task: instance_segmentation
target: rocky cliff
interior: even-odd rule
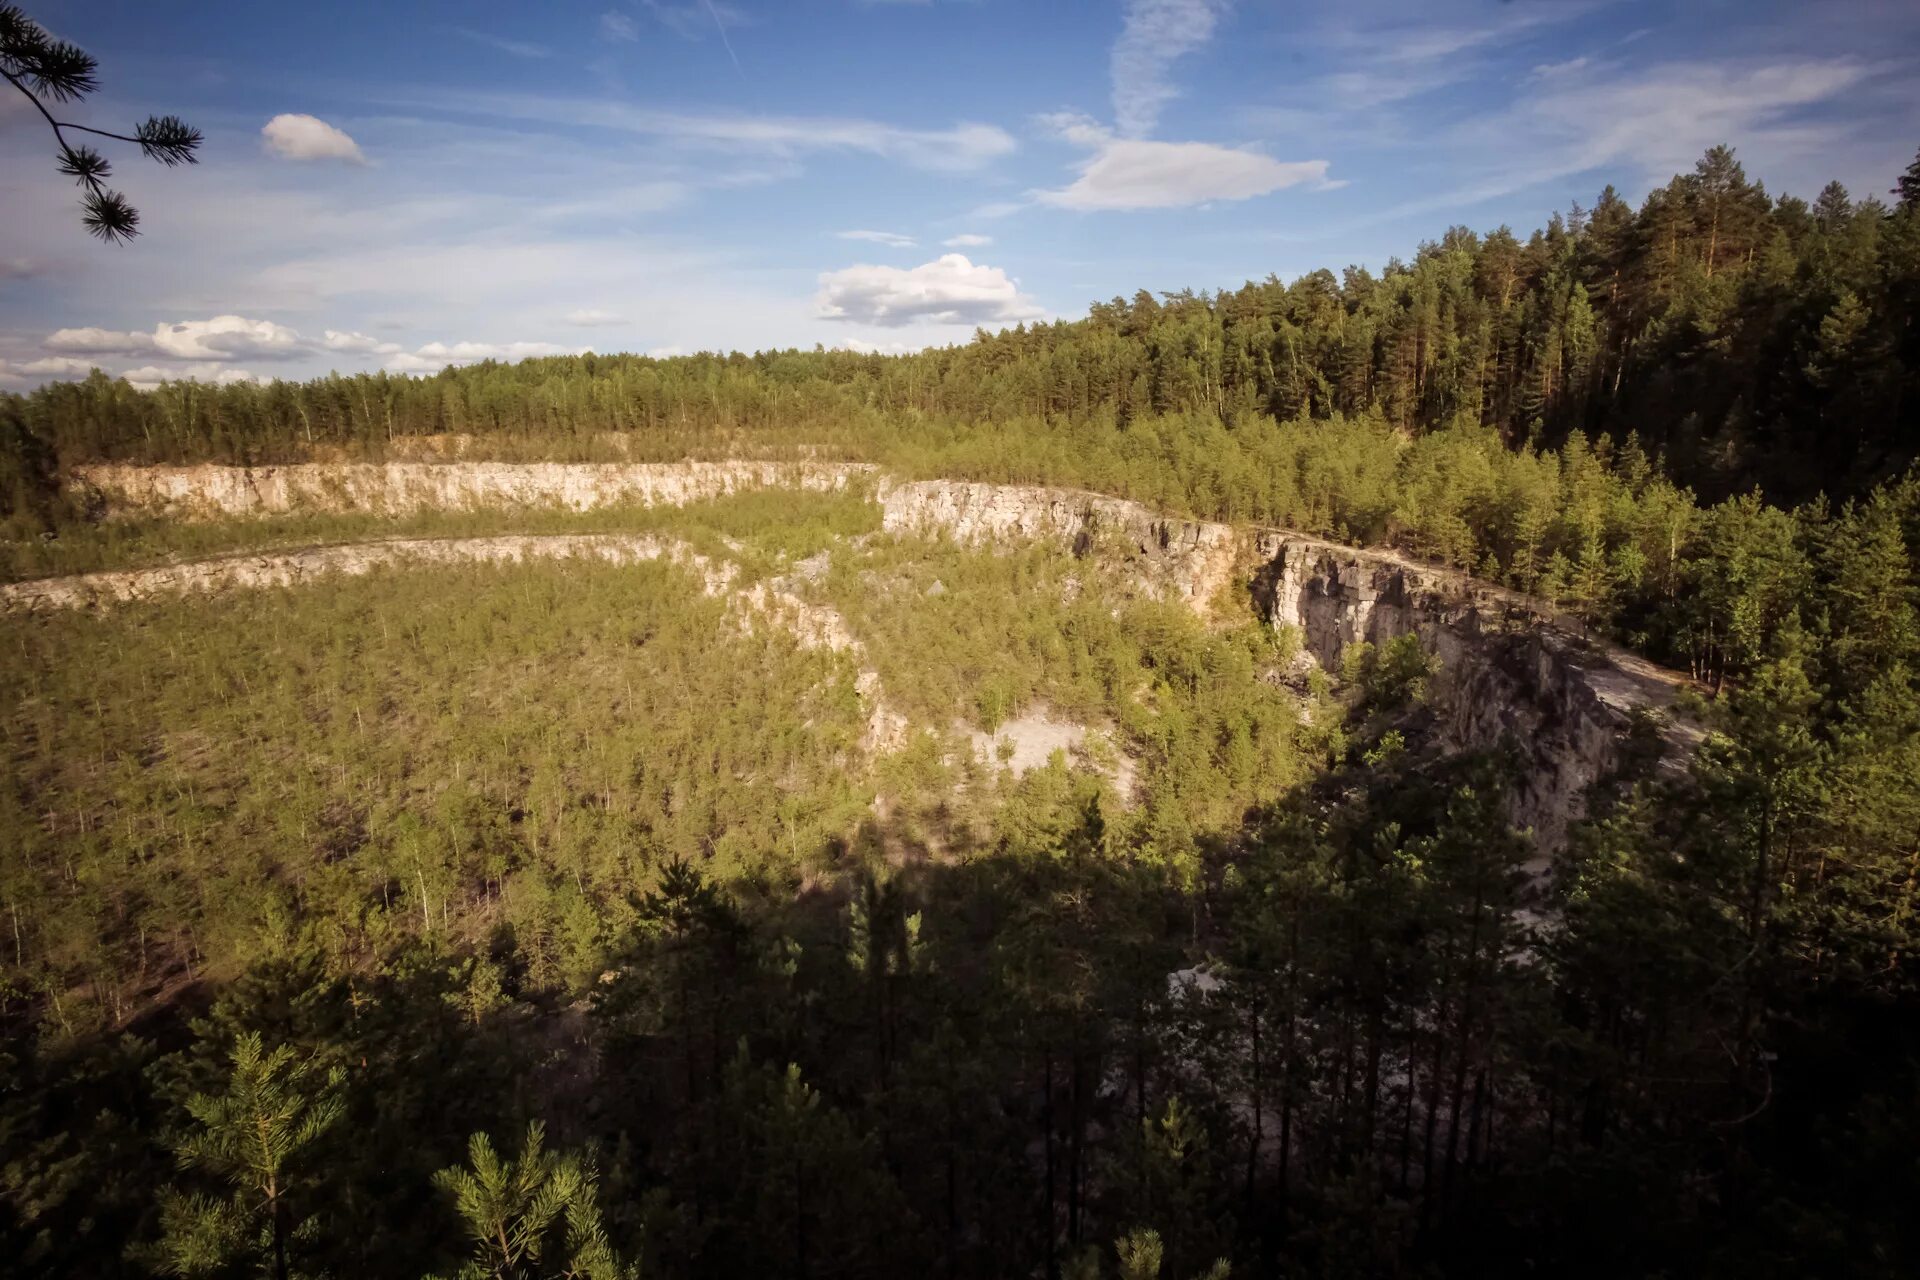
[[[857,464],[738,462],[649,464],[609,463],[396,462],[392,463],[317,463],[250,468],[211,466],[161,467],[98,465],[75,468],[69,483],[82,502],[103,507],[108,514],[192,518],[269,516],[304,511],[367,511],[399,515],[421,510],[513,506],[549,506],[576,510],[615,505],[682,505],[747,489],[775,486],[824,491],[841,488],[872,470]]]
[[[1533,600],[1450,571],[1412,563],[1387,552],[1359,550],[1272,529],[1254,535],[1253,600],[1268,619],[1300,628],[1307,650],[1323,665],[1334,666],[1348,644],[1380,644],[1411,633],[1441,662],[1428,693],[1450,745],[1478,749],[1511,742],[1531,761],[1512,802],[1515,822],[1534,829],[1544,850],[1557,849],[1588,788],[1620,765],[1636,713],[1652,713],[1666,768],[1682,768],[1701,738],[1699,728],[1669,710],[1685,679],[1625,651],[1588,639]]]
[[[1206,615],[1226,601],[1223,589],[1243,582],[1262,617],[1300,629],[1306,650],[1320,665],[1337,672],[1345,647],[1362,642],[1380,645],[1411,632],[1441,663],[1428,692],[1450,746],[1487,749],[1510,741],[1532,762],[1513,800],[1514,820],[1535,830],[1542,850],[1557,849],[1588,788],[1620,765],[1636,713],[1651,711],[1667,768],[1682,768],[1701,737],[1698,727],[1668,712],[1685,679],[1623,650],[1592,640],[1536,600],[1382,550],[1358,549],[1279,529],[1237,531],[1228,525],[1166,517],[1136,503],[1068,490],[938,481],[881,486],[886,528],[940,530],[964,539],[1052,536],[1084,552],[1100,544],[1135,560],[1149,581]]]
[[[881,482],[876,490],[888,532],[937,532],[968,541],[1014,538],[1048,538],[1064,542],[1081,555],[1096,551],[1125,558],[1153,585],[1205,614],[1232,581],[1245,539],[1229,525],[1167,517],[1135,502],[1075,490],[949,481]]]

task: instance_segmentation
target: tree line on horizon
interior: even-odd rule
[[[1891,204],[1828,184],[1813,201],[1767,193],[1722,145],[1633,208],[1611,188],[1523,239],[1504,226],[1484,236],[1460,225],[1381,269],[1316,270],[1288,284],[1272,277],[1229,290],[1096,301],[1084,319],[977,332],[972,342],[905,355],[789,350],[663,358],[592,354],[450,368],[428,378],[376,373],[223,387],[178,381],[145,393],[104,375],[0,398],[9,456],[41,450],[41,464],[105,460],[260,463],[294,460],[331,447],[377,457],[396,437],[452,433],[510,437],[534,455],[588,455],[603,432],[628,432],[634,457],[811,447],[881,458],[922,447],[929,432],[1017,422],[1070,444],[1078,428],[1116,428],[1166,415],[1202,415],[1255,435],[1272,423],[1373,417],[1406,434],[1465,424],[1494,428],[1509,445],[1556,445],[1574,433],[1638,438],[1676,480],[1713,500],[1757,487],[1780,502],[1853,496],[1903,470],[1918,448],[1901,424],[1920,402],[1920,158],[1898,181]]]

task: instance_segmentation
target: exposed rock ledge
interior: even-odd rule
[[[98,498],[110,513],[192,518],[277,515],[303,511],[368,511],[398,515],[424,510],[498,506],[554,506],[578,511],[610,505],[682,505],[747,489],[776,486],[825,491],[841,488],[873,469],[856,464],[775,463],[746,461],[649,464],[502,463],[478,462],[313,463],[266,467],[93,465],[75,468],[69,485],[84,499]]]
[[[1099,545],[1133,559],[1145,579],[1206,615],[1227,600],[1225,588],[1245,583],[1254,608],[1272,623],[1300,628],[1308,654],[1336,671],[1344,648],[1359,641],[1378,645],[1412,632],[1442,661],[1429,694],[1450,743],[1461,748],[1485,748],[1511,740],[1532,762],[1512,803],[1515,822],[1534,829],[1542,852],[1558,849],[1590,786],[1620,766],[1635,714],[1653,711],[1666,769],[1683,768],[1702,737],[1699,728],[1669,710],[1686,679],[1627,651],[1586,638],[1537,600],[1383,550],[1362,550],[1278,529],[1238,530],[1220,523],[1170,518],[1132,502],[1070,490],[938,481],[880,485],[886,529],[940,531],[966,539],[1049,536],[1083,549]]]
[[[826,491],[870,481],[890,532],[924,531],[969,540],[1041,537],[1062,540],[1081,554],[1096,548],[1118,553],[1135,565],[1145,582],[1207,615],[1236,582],[1248,584],[1254,606],[1273,622],[1300,627],[1310,654],[1331,667],[1350,642],[1382,643],[1411,631],[1443,661],[1431,694],[1448,736],[1461,747],[1515,741],[1535,764],[1514,803],[1515,820],[1535,828],[1544,850],[1558,846],[1588,787],[1617,767],[1636,711],[1664,712],[1685,680],[1624,651],[1586,640],[1533,600],[1383,551],[1356,549],[1281,530],[1239,530],[1224,524],[1166,517],[1134,502],[1072,490],[945,481],[895,481],[858,464],[766,463],[602,464],[398,463],[318,464],[263,469],[90,467],[77,472],[76,484],[97,494],[113,510],[157,513],[255,515],[303,509],[408,511],[428,507],[546,504],[582,509],[612,504],[673,505],[768,484]],[[1696,726],[1663,714],[1658,725],[1668,767],[1679,767],[1700,738]],[[44,597],[79,588],[24,582],[6,590],[9,605],[37,590]],[[219,578],[221,562],[153,572]]]

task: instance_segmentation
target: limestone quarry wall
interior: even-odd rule
[[[1082,554],[1097,549],[1125,554],[1155,583],[1204,614],[1232,581],[1244,538],[1231,525],[1166,517],[1138,503],[1075,490],[951,481],[882,482],[875,493],[884,510],[884,529],[895,533],[915,531],[941,533],[968,541],[1014,538],[1049,538],[1066,543]]]
[[[1668,711],[1685,679],[1633,654],[1583,637],[1532,600],[1449,571],[1418,565],[1388,553],[1359,550],[1280,531],[1255,534],[1254,602],[1271,620],[1300,627],[1306,648],[1323,666],[1337,663],[1345,647],[1358,641],[1379,645],[1411,632],[1441,663],[1428,692],[1448,741],[1458,748],[1486,748],[1510,741],[1530,762],[1511,801],[1515,823],[1534,828],[1543,849],[1558,848],[1589,787],[1619,766],[1635,713],[1653,710],[1663,749],[1662,768],[1682,768],[1701,738],[1699,727]]]
[[[405,514],[416,511],[501,506],[554,506],[578,511],[609,505],[678,505],[772,485],[822,491],[841,489],[873,469],[857,464],[738,462],[649,464],[615,463],[398,462],[394,463],[316,463],[248,468],[213,466],[151,467],[110,464],[75,468],[69,485],[84,502],[98,502],[108,514],[194,518],[267,516],[309,511]]]
[[[1558,848],[1589,787],[1619,766],[1636,711],[1666,712],[1685,680],[1624,650],[1593,641],[1533,599],[1382,550],[1358,549],[1283,530],[1238,531],[1224,524],[1167,517],[1137,503],[1068,490],[937,481],[883,486],[880,494],[888,530],[935,529],[969,540],[1003,537],[1054,537],[1084,549],[1099,538],[1136,557],[1144,573],[1204,614],[1222,602],[1222,589],[1246,581],[1255,608],[1272,623],[1299,628],[1307,651],[1320,665],[1336,671],[1346,646],[1362,642],[1380,645],[1412,632],[1441,663],[1428,694],[1450,745],[1465,749],[1518,745],[1531,763],[1511,803],[1515,822],[1533,829],[1543,850]],[[1666,768],[1682,768],[1701,736],[1697,727],[1670,714],[1658,718]]]

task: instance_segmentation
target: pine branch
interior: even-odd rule
[[[111,165],[95,148],[68,143],[67,130],[136,144],[145,156],[169,167],[197,163],[197,150],[204,136],[174,115],[148,117],[130,136],[57,119],[46,105],[76,102],[98,89],[96,60],[73,44],[53,39],[14,4],[0,4],[0,75],[32,103],[50,127],[60,151],[59,170],[86,190],[81,200],[82,222],[89,233],[108,243],[126,242],[138,234],[139,213],[121,193],[105,187]]]

